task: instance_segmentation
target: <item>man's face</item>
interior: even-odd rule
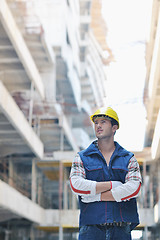
[[[95,119],[94,123],[95,125],[95,132],[96,136],[98,139],[109,138],[113,136],[115,131],[114,127],[115,125],[113,127],[110,120],[105,118],[106,117],[103,117]]]

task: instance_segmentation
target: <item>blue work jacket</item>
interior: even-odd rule
[[[108,166],[103,156],[97,147],[93,142],[88,148],[79,152],[82,161],[85,169],[87,179],[99,182],[104,181],[120,181],[125,184],[125,178],[128,171],[128,167],[129,161],[134,154],[126,150],[122,147],[115,141],[115,150],[112,155]],[[80,226],[87,225],[108,223],[117,222],[131,222],[131,229],[134,229],[139,223],[139,218],[137,210],[137,206],[136,199],[134,198],[128,201],[123,202],[105,201],[88,203],[84,203],[81,201],[81,197],[79,197],[80,211]]]

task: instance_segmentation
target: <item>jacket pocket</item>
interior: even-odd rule
[[[128,168],[125,168],[124,166],[124,168],[120,166],[121,167],[116,166],[112,166],[112,180],[121,181],[123,184],[125,182],[125,178],[127,173],[128,173]]]
[[[92,165],[94,166],[86,166],[86,175],[88,180],[101,181],[105,180],[104,179],[103,171],[102,166],[96,166]]]

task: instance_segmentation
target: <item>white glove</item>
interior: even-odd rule
[[[101,201],[101,193],[98,194],[89,196],[81,196],[81,201],[85,203],[96,202],[97,201]]]
[[[119,181],[111,181],[111,189],[113,189],[119,186],[123,185],[123,183]]]

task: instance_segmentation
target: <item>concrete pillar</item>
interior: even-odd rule
[[[144,161],[143,164],[143,181],[144,191],[143,196],[144,208],[148,207],[147,206],[147,192],[146,177],[146,161]]]
[[[40,119],[41,118],[37,117],[33,119],[34,130],[38,137],[40,137]]]
[[[61,131],[60,140],[60,150],[63,151],[64,151],[64,131],[62,127]]]
[[[150,206],[148,207],[153,208],[154,206],[154,202],[153,189],[153,177],[151,176],[154,176],[150,174],[150,186],[149,184],[150,192],[149,190],[150,194]]]
[[[59,166],[59,210],[62,210],[62,203],[63,189],[63,165],[62,161],[60,161]]]
[[[36,166],[36,162],[34,158],[32,161],[32,185],[31,198],[33,202],[36,202],[37,186],[37,175]]]
[[[63,191],[62,193],[63,189],[63,165],[62,161],[60,161],[59,166],[59,212],[60,216],[59,214],[60,218],[59,233],[59,240],[63,240],[63,234],[62,219],[62,199]]]
[[[38,205],[41,205],[42,203],[42,180],[43,182],[42,174],[39,178],[38,185],[38,198],[37,202],[38,200]]]
[[[41,77],[42,77],[45,88],[45,93],[46,99],[47,101],[52,103],[56,101],[56,68],[52,66],[52,67],[48,69],[44,72],[41,72]]]
[[[9,240],[9,236],[11,232],[7,230],[5,230],[5,240]]]
[[[68,169],[64,168],[64,185],[63,198],[64,208],[65,210],[68,209],[68,181],[67,170]]]
[[[72,207],[73,205],[72,200],[73,202],[72,198],[73,200],[73,195],[74,195],[71,191],[70,189],[69,193],[69,197],[68,195],[69,201],[69,209],[70,209],[74,208]]]
[[[34,228],[35,227],[31,226],[30,235],[30,240],[35,240],[35,237]]]
[[[15,171],[13,161],[11,157],[9,160],[9,182],[8,182],[10,186],[13,186],[14,182],[13,180],[14,174],[14,169]]]
[[[30,99],[29,112],[29,123],[31,127],[32,125],[32,121],[33,109],[33,105],[34,91],[34,84],[32,81],[31,86],[31,94]]]
[[[144,233],[143,238],[144,240],[148,240],[148,227],[146,225],[144,228]]]
[[[63,228],[60,224],[59,229],[59,240],[63,240]]]

